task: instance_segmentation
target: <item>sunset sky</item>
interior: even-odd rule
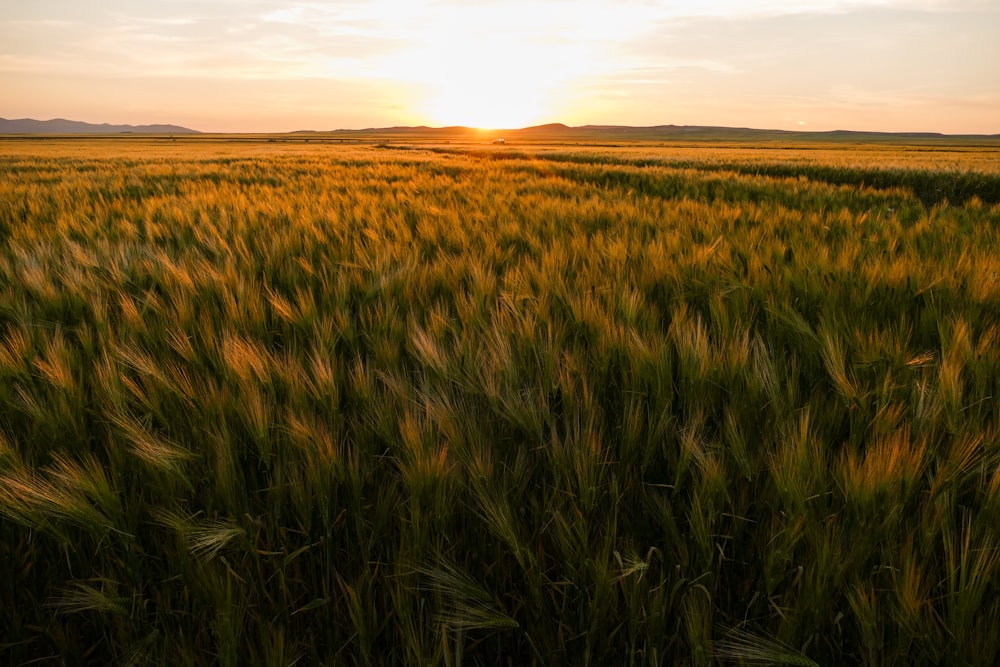
[[[279,2],[272,0],[0,0],[0,118],[60,118],[111,123],[176,123],[204,131],[263,132],[412,125],[454,125],[505,128],[545,123],[654,125],[677,124],[820,130],[839,129],[1000,134],[1000,0],[763,0],[759,1],[583,0],[569,1],[346,0]]]

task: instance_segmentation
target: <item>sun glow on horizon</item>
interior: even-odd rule
[[[620,39],[635,30],[636,22],[614,21],[603,4],[551,5],[512,2],[502,5],[454,8],[435,22],[425,25],[417,42],[401,56],[385,64],[385,71],[395,78],[418,84],[425,91],[415,108],[430,124],[446,126],[461,125],[486,129],[512,129],[550,121],[564,114],[569,104],[568,91],[578,82],[601,71],[607,54],[603,52],[604,40]]]
[[[435,126],[462,126],[481,129],[515,129],[543,123],[550,112],[551,105],[536,91],[518,89],[516,83],[499,81],[479,83],[459,89],[443,89],[429,100],[425,112]]]

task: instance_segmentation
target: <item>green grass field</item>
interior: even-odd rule
[[[1000,149],[954,145],[489,145],[194,139],[175,142],[133,139],[0,141],[0,660],[3,664],[266,665],[319,664],[509,665],[994,664],[1000,648]]]

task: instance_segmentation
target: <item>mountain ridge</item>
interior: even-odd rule
[[[282,133],[264,133],[260,134],[315,135],[329,135],[345,137],[384,136],[402,136],[436,138],[455,137],[480,138],[487,136],[512,140],[520,139],[582,141],[613,141],[617,140],[648,141],[773,141],[792,140],[839,141],[940,141],[959,140],[1000,142],[1000,134],[948,134],[937,132],[898,132],[843,130],[788,130],[739,127],[665,124],[644,126],[597,124],[571,126],[556,122],[520,128],[484,129],[462,126],[431,127],[426,125],[411,126],[372,127],[360,129],[313,130],[305,129]],[[128,124],[90,123],[59,118],[47,120],[0,118],[0,135],[20,134],[29,135],[167,134],[188,135],[204,134],[198,130],[171,124],[132,125]]]
[[[0,134],[120,134],[124,133],[143,134],[201,134],[198,130],[170,124],[133,125],[125,124],[112,124],[106,123],[96,124],[59,118],[47,120],[39,120],[30,118],[12,119],[0,118]]]
[[[1000,141],[1000,134],[947,134],[936,132],[897,132],[842,130],[788,130],[717,126],[664,125],[638,126],[600,124],[569,126],[562,123],[549,123],[540,125],[518,128],[484,130],[462,126],[439,127],[415,126],[398,126],[378,128],[328,130],[322,133],[345,136],[374,135],[400,135],[438,137],[449,135],[493,136],[506,139],[529,138],[541,138],[571,140],[709,140],[730,141],[795,139],[829,141],[851,141],[872,140],[895,141],[930,140],[975,140]]]

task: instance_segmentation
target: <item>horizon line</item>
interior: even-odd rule
[[[0,123],[26,123],[47,124],[64,123],[99,128],[120,128],[119,133],[142,128],[168,127],[191,133],[218,135],[264,135],[316,133],[320,134],[401,131],[501,132],[602,130],[613,131],[699,130],[773,133],[790,134],[871,134],[897,136],[950,137],[971,137],[994,138],[1000,137],[1000,133],[949,133],[932,130],[902,131],[897,130],[817,129],[790,129],[717,125],[681,125],[670,123],[647,125],[623,125],[611,123],[592,123],[571,126],[559,121],[519,127],[498,128],[461,125],[396,125],[377,127],[346,127],[331,129],[304,128],[280,131],[229,131],[202,130],[173,123],[140,123],[142,124],[79,121],[62,117],[39,119],[27,117],[13,119],[0,117]],[[0,134],[44,134],[44,132],[11,132],[0,129]]]

